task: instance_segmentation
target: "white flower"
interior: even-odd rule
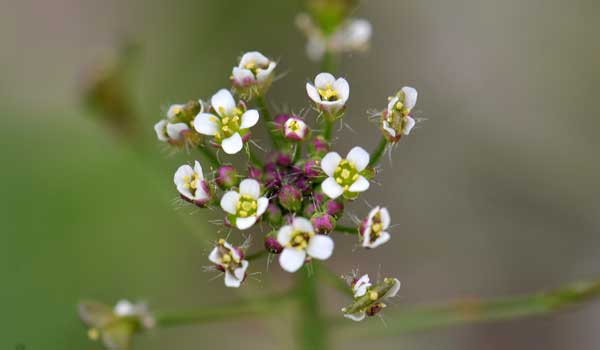
[[[199,206],[204,206],[209,201],[211,197],[208,185],[204,178],[202,168],[199,162],[195,160],[195,164],[193,168],[189,165],[183,165],[178,168],[174,176],[174,182],[183,199],[190,201]]]
[[[360,192],[366,191],[370,186],[369,181],[361,174],[367,167],[370,160],[370,155],[362,148],[356,145],[348,154],[346,159],[342,159],[340,155],[335,152],[331,152],[325,155],[321,161],[321,167],[328,177],[321,185],[323,192],[329,197],[334,199],[343,194],[348,197],[352,198]]]
[[[150,329],[154,325],[154,321],[152,316],[150,315],[147,304],[143,303],[131,303],[129,300],[123,299],[118,301],[113,310],[114,314],[119,317],[136,317],[143,321],[145,326]]]
[[[170,140],[169,139],[166,128],[168,123],[166,119],[162,119],[154,125],[154,129],[156,133],[158,140],[162,142],[167,142]]]
[[[223,239],[220,238],[216,246],[211,252],[209,256],[209,260],[216,265],[219,270],[224,271],[225,275],[224,283],[227,287],[238,288],[244,280],[246,276],[246,271],[248,267],[249,263],[248,261],[243,259],[243,252],[239,249],[234,247]]]
[[[330,40],[330,49],[337,52],[348,51],[362,51],[368,48],[368,46],[372,32],[372,27],[370,22],[364,19],[356,19],[352,18],[347,20],[333,35]]]
[[[417,90],[411,87],[403,87],[398,93],[397,95],[390,99],[387,109],[382,115],[382,128],[384,133],[391,142],[396,142],[400,139],[402,135],[409,135],[416,123],[410,114],[416,104],[418,95]]]
[[[343,78],[336,79],[332,74],[323,72],[318,74],[316,77],[313,85],[309,83],[306,84],[306,89],[309,97],[317,106],[320,110],[330,115],[339,116],[339,113],[343,110],[348,99],[350,91],[348,82]]]
[[[167,111],[167,117],[170,121],[176,118],[184,112],[185,104],[173,104],[171,105],[170,105]]]
[[[276,66],[276,62],[272,61],[259,52],[256,51],[248,52],[243,55],[237,67],[234,67],[232,71],[232,79],[235,87],[246,87],[257,84],[270,83],[270,81],[273,77],[273,73]]]
[[[386,231],[390,225],[390,216],[387,209],[377,206],[371,210],[367,218],[361,226],[360,232],[362,237],[362,246],[366,248],[375,248],[387,242],[391,238],[390,234]]]
[[[258,111],[253,109],[245,111],[237,107],[234,98],[228,90],[222,89],[211,97],[211,104],[215,114],[200,112],[193,121],[194,128],[201,134],[214,136],[214,141],[221,146],[226,153],[231,154],[237,153],[242,149],[245,138],[249,137],[248,129],[256,124],[259,119],[259,115]]]
[[[372,285],[369,278],[368,274],[364,275],[354,282],[352,288],[355,299],[356,298],[360,297],[366,294],[368,288]]]
[[[277,240],[284,248],[279,258],[280,265],[285,271],[292,272],[299,270],[304,263],[307,257],[322,260],[328,259],[332,254],[334,247],[334,243],[332,239],[326,235],[316,234],[312,225],[308,219],[300,217],[295,217],[291,225],[286,225],[280,228],[277,235]]]
[[[305,139],[308,133],[309,129],[306,123],[302,119],[291,116],[284,124],[284,135],[286,139],[297,141],[301,141]]]
[[[362,284],[357,289],[358,282],[357,282],[353,288],[355,295],[355,299],[353,304],[342,309],[345,317],[357,322],[362,320],[367,316],[373,316],[386,307],[384,301],[397,295],[401,285],[399,280],[395,278],[385,278],[383,282],[372,286],[369,281],[368,275],[364,275],[359,281],[362,280]],[[364,291],[362,286],[368,284]],[[360,289],[359,296],[356,292]]]
[[[247,229],[254,225],[259,217],[266,211],[269,202],[267,198],[260,196],[260,186],[259,182],[253,179],[244,179],[239,186],[239,192],[233,191],[229,191],[224,194],[221,200],[220,204],[223,210],[230,214],[229,217],[231,223],[235,225],[238,229],[243,230]]]

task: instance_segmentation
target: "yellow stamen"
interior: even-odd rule
[[[369,299],[373,301],[377,300],[378,298],[379,297],[377,292],[375,291],[370,291],[369,294]]]

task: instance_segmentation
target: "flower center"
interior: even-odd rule
[[[334,178],[337,183],[344,188],[344,191],[347,191],[352,184],[359,178],[359,174],[353,162],[343,159],[336,168],[334,172]]]
[[[373,216],[372,220],[371,229],[371,233],[370,238],[371,242],[375,241],[376,239],[380,237],[380,236],[383,231],[383,226],[381,217],[381,213],[379,211]]]
[[[268,67],[268,65],[259,65],[254,61],[248,61],[244,66],[244,68],[250,70],[253,74],[256,77],[259,72],[260,74],[260,72]]]
[[[184,187],[189,190],[193,194],[194,194],[196,190],[200,187],[201,183],[200,177],[198,173],[193,173],[191,177],[187,175],[186,174],[183,178],[184,182]]]
[[[302,130],[302,126],[297,120],[293,119],[288,123],[288,129],[293,132],[297,133]]]
[[[219,125],[219,131],[215,135],[215,139],[220,140],[231,136],[240,130],[242,112],[239,108],[235,108],[231,115],[225,115],[225,110],[221,107],[219,110],[219,114],[221,115],[221,119],[214,117],[213,122],[217,122]]]
[[[315,234],[314,232],[310,232],[294,231],[290,240],[287,245],[289,247],[293,247],[299,250],[303,250],[306,249],[310,240]]]
[[[327,101],[334,101],[338,100],[338,95],[337,91],[334,90],[330,84],[327,84],[325,88],[326,89],[318,89],[318,92],[321,97],[322,100]]]
[[[252,197],[248,195],[241,195],[241,196],[236,206],[237,214],[238,217],[244,218],[255,215],[257,210],[257,201]]]

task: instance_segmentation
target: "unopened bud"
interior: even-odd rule
[[[276,238],[272,236],[269,236],[265,237],[265,249],[270,253],[275,254],[279,254],[282,252],[283,248]]]
[[[220,187],[224,189],[228,189],[235,186],[239,183],[239,179],[237,171],[234,166],[228,165],[223,165],[218,169],[218,173],[216,178],[216,182]]]
[[[292,212],[296,212],[301,209],[302,201],[302,195],[301,191],[294,186],[290,185],[284,185],[278,194],[278,200],[282,207]]]
[[[274,226],[280,225],[282,221],[282,212],[278,205],[274,204],[275,203],[270,203],[267,208],[267,209],[263,215],[263,218],[269,223]]]
[[[311,217],[311,222],[316,232],[320,234],[328,234],[332,232],[336,225],[336,221],[334,217],[328,214],[324,213],[320,213],[315,215]]]
[[[309,148],[310,153],[314,156],[317,156],[322,158],[330,149],[328,142],[321,136],[317,136],[312,139],[310,143]]]
[[[331,199],[327,201],[325,205],[325,209],[326,213],[336,218],[338,218],[343,214],[344,208],[344,204],[340,201],[332,199]]]
[[[322,174],[320,166],[318,160],[308,160],[303,166],[302,170],[303,170],[304,175],[309,178],[315,178]]]

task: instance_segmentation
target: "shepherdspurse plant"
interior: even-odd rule
[[[249,272],[258,270],[257,259],[276,256],[281,269],[298,276],[298,282],[293,289],[283,294],[201,310],[169,313],[151,313],[145,304],[120,301],[114,308],[92,301],[80,303],[79,310],[81,318],[90,328],[88,334],[91,339],[99,339],[109,349],[128,349],[133,334],[155,327],[215,321],[219,319],[276,312],[281,304],[298,300],[301,312],[299,345],[304,349],[325,349],[333,321],[327,322],[320,310],[316,287],[323,281],[337,288],[350,298],[340,309],[342,317],[358,322],[379,314],[400,290],[400,281],[391,275],[377,282],[353,272],[341,278],[329,271],[323,262],[335,254],[348,254],[352,252],[335,249],[335,242],[343,237],[337,233],[354,235],[360,249],[384,249],[393,238],[390,213],[385,207],[379,206],[364,211],[363,220],[348,218],[344,209],[367,191],[378,172],[378,163],[386,150],[391,153],[395,145],[411,133],[417,121],[413,116],[418,94],[416,89],[406,86],[398,89],[374,116],[381,133],[381,140],[371,153],[363,145],[356,145],[345,153],[333,141],[334,124],[342,122],[352,86],[345,78],[335,76],[333,64],[337,53],[366,49],[371,33],[371,26],[366,20],[346,18],[352,1],[336,0],[313,0],[309,2],[310,14],[301,14],[296,21],[308,38],[307,53],[311,59],[323,61],[323,70],[304,86],[312,112],[301,114],[280,114],[272,118],[264,98],[275,80],[278,63],[257,51],[244,53],[231,71],[231,86],[217,91],[207,99],[196,99],[169,107],[165,117],[153,126],[158,140],[192,155],[197,150],[203,159],[193,158],[174,172],[174,189],[188,205],[219,210],[223,228],[207,258],[208,270],[222,275],[225,288],[241,288],[246,284]],[[391,319],[389,329],[395,331],[413,330],[468,321],[494,319],[547,312],[600,293],[600,284],[593,283],[563,289],[549,294],[484,303],[472,301],[431,308],[409,310]],[[270,145],[257,145],[251,133],[262,125],[270,137]],[[234,154],[247,157],[247,166],[237,168],[231,161]],[[263,160],[256,151],[270,148]],[[247,239],[243,232],[251,232],[252,240]]]

